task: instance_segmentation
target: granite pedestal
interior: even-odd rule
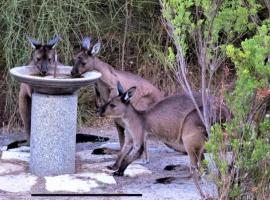
[[[31,138],[30,142],[31,146],[30,153],[30,172],[38,176],[58,175],[65,174],[70,174],[75,172],[75,159],[77,112],[77,104],[78,98],[76,92],[70,95],[50,95],[38,93],[33,93],[32,96],[31,131]]]

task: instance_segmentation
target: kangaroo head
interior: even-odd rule
[[[61,37],[57,36],[52,39],[46,44],[41,44],[41,42],[35,40],[29,37],[28,38],[29,42],[34,49],[34,50],[32,53],[32,59],[30,63],[30,65],[37,67],[41,75],[45,75],[48,73],[49,69],[54,67],[57,61],[57,56],[55,48],[56,45],[60,39],[60,38]]]
[[[117,96],[113,98],[108,102],[102,106],[100,108],[99,113],[101,117],[107,116],[113,118],[120,118],[124,116],[124,115],[127,111],[127,109],[130,103],[130,100],[134,94],[136,87],[132,87],[128,89],[128,90],[124,92],[124,90],[119,81],[117,84],[118,96]]]
[[[94,69],[95,61],[95,56],[99,53],[101,45],[100,41],[99,43],[98,41],[92,48],[90,45],[90,41],[91,41],[90,37],[84,37],[82,41],[82,48],[80,52],[76,55],[74,59],[75,63],[74,67],[72,68],[71,75],[74,77],[79,76],[84,73],[88,71],[90,71]]]

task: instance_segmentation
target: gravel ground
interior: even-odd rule
[[[159,199],[195,200],[200,198],[189,172],[189,159],[187,155],[182,155],[168,148],[158,141],[150,141],[148,146],[150,151],[150,162],[143,165],[141,160],[136,161],[152,172],[151,174],[145,174],[132,177],[115,177],[116,184],[94,188],[91,190],[91,194],[104,193],[135,193],[142,194],[142,197],[31,197],[31,193],[48,193],[44,186],[44,181],[39,181],[32,187],[30,192],[25,192],[13,193],[0,190],[0,200],[11,199],[69,199],[67,200],[76,199],[152,199],[150,200]],[[89,165],[94,172],[95,168],[99,170],[115,160],[115,156],[105,155],[92,155],[91,151],[105,143],[91,143],[81,143],[77,144],[77,153],[85,158],[83,160],[76,156],[76,170],[79,171],[85,166]],[[107,142],[117,142],[117,134],[115,128],[110,126],[99,128],[83,128],[78,132],[82,133],[108,137],[111,139]],[[24,135],[21,133],[0,133],[0,148],[16,140],[20,140],[24,139]],[[204,178],[200,182],[201,186],[206,193],[212,196],[216,194],[216,190],[214,184]],[[172,177],[170,183],[164,184],[155,182],[158,178]],[[169,165],[181,165],[170,171],[163,169]],[[23,162],[19,164],[24,166],[26,173],[28,170],[27,163]]]

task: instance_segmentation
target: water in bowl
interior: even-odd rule
[[[52,74],[44,75],[46,76],[39,74],[31,74],[31,76],[40,77],[45,78],[52,79],[56,78],[54,79],[66,79],[75,78],[71,76],[72,75],[66,74],[57,74],[55,78]]]

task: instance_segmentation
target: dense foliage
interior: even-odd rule
[[[166,20],[166,24],[176,47],[176,52],[173,47],[169,52],[169,60],[176,60],[172,68],[181,85],[187,88],[190,82],[186,82],[185,77],[192,69],[189,68],[190,58],[198,65],[201,72],[201,91],[206,94],[220,92],[221,98],[223,94],[233,115],[233,119],[222,126],[217,124],[211,127],[210,139],[206,146],[211,158],[215,161],[218,173],[212,174],[218,187],[219,199],[269,199],[270,167],[270,124],[269,114],[270,100],[269,82],[270,76],[270,65],[269,61],[270,49],[269,15],[261,14],[267,11],[268,2],[251,0],[243,1],[209,0],[176,0],[163,0],[163,14]],[[224,83],[221,78],[221,87],[217,88],[217,84],[210,84],[218,71],[223,71],[225,77],[228,70],[226,64],[230,62],[236,72],[236,79],[233,90],[227,92],[223,90]],[[266,95],[260,97],[260,91],[264,91]],[[203,115],[204,119],[209,116]]]
[[[222,194],[224,198],[228,196],[232,198],[252,199],[256,198],[261,199],[266,199],[269,194],[270,172],[270,115],[256,116],[259,112],[266,112],[261,109],[262,103],[269,108],[269,96],[265,98],[265,102],[256,98],[259,90],[269,87],[268,81],[270,76],[270,64],[266,59],[270,52],[269,46],[270,44],[269,24],[264,24],[258,29],[258,33],[253,37],[241,43],[241,48],[236,48],[231,45],[227,45],[227,54],[235,64],[237,73],[237,79],[234,91],[227,96],[230,107],[234,114],[232,121],[226,125],[226,133],[228,136],[225,144],[224,142],[224,133],[220,126],[213,127],[212,136],[206,148],[214,155],[213,157],[217,164],[220,170],[220,176],[218,181],[220,188],[224,191],[224,185],[226,185],[228,192],[226,195]],[[232,157],[229,163],[227,156],[226,145],[230,145],[232,149]],[[230,170],[230,176],[227,175]]]
[[[41,41],[46,42],[56,34],[60,35],[62,38],[57,47],[60,61],[66,64],[70,64],[75,53],[79,50],[81,40],[83,36],[90,35],[94,41],[101,40],[102,44],[102,51],[99,57],[108,62],[113,66],[122,69],[139,73],[161,87],[166,87],[166,85],[174,85],[166,83],[166,78],[161,79],[162,73],[162,69],[159,62],[153,58],[153,54],[157,54],[161,55],[163,38],[165,31],[160,28],[159,22],[160,14],[158,1],[154,0],[143,1],[143,0],[130,1],[100,0],[81,0],[77,1],[71,0],[62,0],[58,1],[50,0],[43,1],[37,0],[12,0],[10,1],[0,0],[0,33],[1,37],[0,44],[0,72],[3,73],[3,79],[0,80],[1,95],[0,116],[1,110],[5,110],[5,125],[9,125],[13,127],[18,124],[19,120],[17,99],[18,99],[18,83],[13,80],[9,75],[8,70],[13,67],[25,64],[29,62],[32,49],[27,40],[26,35],[30,36]],[[91,88],[81,91],[80,106],[80,121],[84,122],[94,117],[93,106],[91,102],[92,96]],[[172,83],[171,79],[167,78],[168,82]],[[154,72],[156,76],[151,76]]]

